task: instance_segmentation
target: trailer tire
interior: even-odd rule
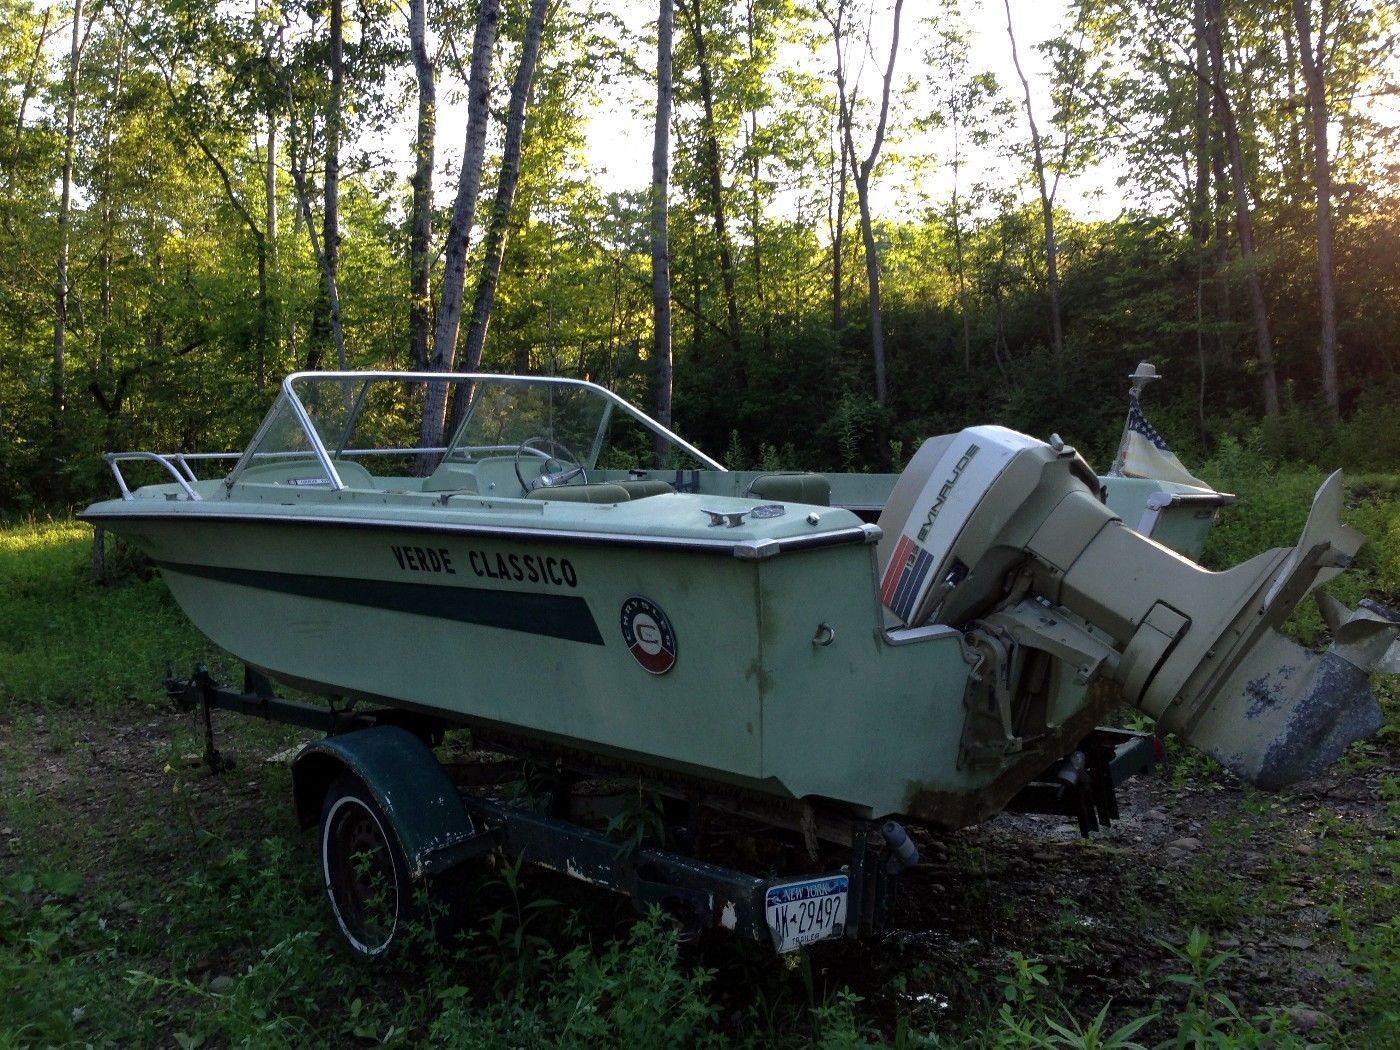
[[[403,941],[406,928],[421,916],[406,861],[390,822],[358,776],[345,772],[334,779],[323,801],[320,825],[320,857],[324,884],[336,926],[351,952],[363,958],[382,958]]]

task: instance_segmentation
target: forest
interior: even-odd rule
[[[1144,359],[1161,370],[1145,411],[1195,476],[1240,498],[1215,521],[1201,563],[1217,571],[1298,539],[1314,494],[1334,468],[1346,468],[1345,518],[1369,540],[1329,594],[1400,607],[1400,13],[1390,0],[448,0],[0,0],[0,1050],[23,1046],[294,1046],[1196,1048],[1400,1046],[1400,678],[1372,678],[1386,723],[1324,774],[1279,794],[1257,791],[1165,733],[1157,770],[1124,784],[1120,820],[1088,839],[1062,819],[1015,814],[923,838],[888,932],[784,955],[728,936],[684,945],[660,913],[639,919],[622,897],[493,863],[466,894],[472,920],[454,941],[415,927],[407,957],[371,965],[336,949],[317,853],[288,803],[301,730],[219,712],[206,724],[232,768],[207,769],[205,723],[171,705],[160,678],[198,664],[230,683],[243,669],[189,623],[149,561],[71,516],[116,491],[102,452],[240,450],[292,371],[336,369],[515,372],[586,378],[614,390],[732,468],[897,471],[927,436],[988,422],[1071,442],[1103,473],[1122,429],[1129,373]],[[438,384],[395,383],[394,419],[434,447],[453,416]],[[1330,630],[1310,604],[1286,625],[1290,637],[1318,649]],[[1150,721],[1126,708],[1113,717],[1139,731]]]
[[[630,2],[448,0],[213,3],[3,0],[0,55],[0,513],[73,505],[103,491],[102,450],[238,448],[289,371],[332,367],[535,372],[587,377],[619,391],[730,465],[890,468],[927,435],[992,420],[1042,435],[1056,429],[1104,464],[1121,421],[1123,377],[1143,358],[1170,377],[1155,403],[1156,423],[1185,457],[1205,458],[1226,438],[1263,442],[1274,455],[1384,470],[1400,459],[1392,406],[1400,389],[1400,141],[1396,125],[1398,14],[1390,3],[1073,0],[1055,36],[1031,45],[1017,4],[767,0]],[[613,121],[645,128],[652,152],[620,160],[636,189],[607,189],[589,134]],[[1116,183],[1111,206],[1067,208],[1069,188],[1095,174]],[[972,27],[1014,58],[1014,80],[977,67]],[[432,406],[403,405],[433,438]]]

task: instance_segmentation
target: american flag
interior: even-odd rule
[[[1148,421],[1142,409],[1137,391],[1133,389],[1130,393],[1129,412],[1118,454],[1112,472],[1118,475],[1175,482],[1200,487],[1208,487],[1189,473],[1162,436]]]
[[[1130,404],[1127,425],[1127,430],[1140,434],[1156,448],[1162,452],[1171,453],[1170,448],[1165,440],[1146,418],[1142,410],[1139,397],[1135,392],[1130,392]]]

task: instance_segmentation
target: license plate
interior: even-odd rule
[[[784,953],[817,941],[842,936],[845,928],[848,893],[848,877],[841,875],[770,886],[766,892],[765,905],[767,921],[777,952]]]

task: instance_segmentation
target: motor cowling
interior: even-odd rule
[[[881,518],[881,598],[895,620],[909,627],[938,622],[963,629],[976,681],[988,683],[988,704],[971,703],[964,752],[1004,753],[1069,713],[1050,702],[1054,680],[1111,681],[1128,701],[1247,780],[1275,789],[1325,769],[1349,743],[1376,731],[1384,721],[1366,679],[1371,670],[1400,664],[1397,617],[1379,608],[1356,614],[1334,603],[1324,608],[1338,640],[1324,654],[1311,653],[1276,630],[1304,598],[1350,564],[1364,537],[1339,521],[1343,480],[1337,472],[1319,490],[1304,534],[1295,548],[1272,550],[1224,572],[1211,572],[1129,528],[1103,504],[1096,476],[1076,451],[998,427],[977,427],[925,442],[902,475]]]

